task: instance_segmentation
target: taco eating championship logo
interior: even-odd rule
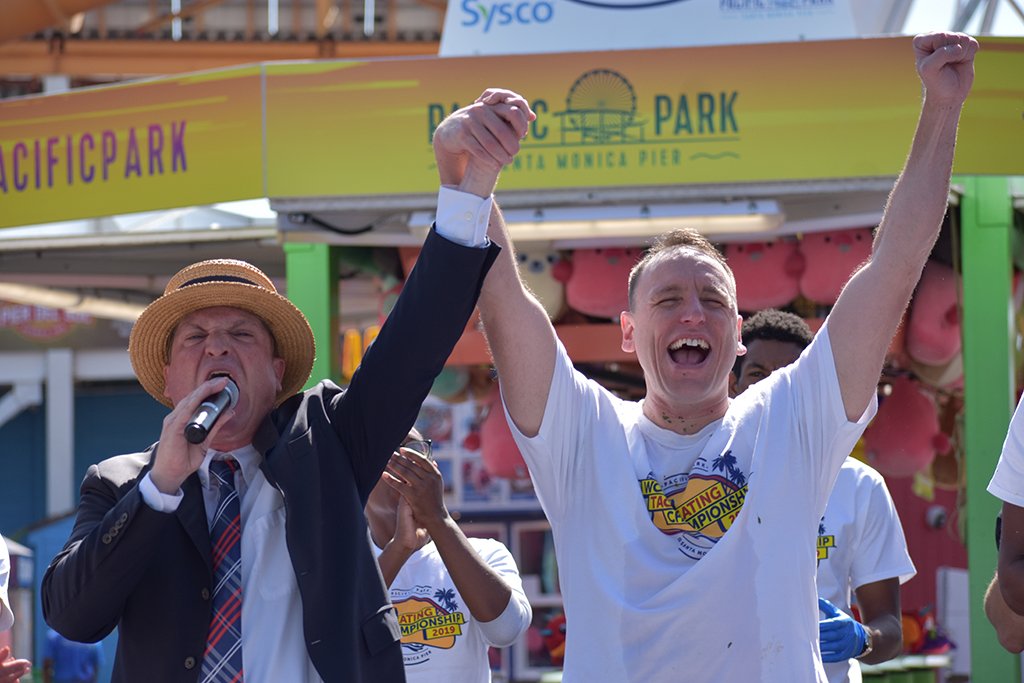
[[[398,614],[398,620],[402,635],[401,640],[406,665],[422,663],[430,658],[433,649],[449,650],[455,646],[457,637],[462,636],[466,618],[456,601],[455,590],[442,588],[435,590],[429,586],[418,586],[406,591],[392,591],[392,600]]]
[[[685,478],[685,486],[674,492],[666,493],[658,479],[651,475],[639,482],[651,518],[656,527],[664,533],[678,537],[680,549],[684,554],[695,559],[702,557],[728,530],[742,508],[748,488],[745,475],[736,465],[736,460],[729,450],[712,460],[711,473],[693,474]]]

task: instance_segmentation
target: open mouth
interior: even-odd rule
[[[229,373],[224,371],[213,371],[208,375],[207,380],[212,379],[219,377],[226,377],[233,380]]]
[[[705,340],[694,338],[682,338],[674,341],[669,347],[669,354],[673,361],[679,364],[686,365],[698,365],[706,360],[710,352],[710,346]]]

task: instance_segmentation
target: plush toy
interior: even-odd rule
[[[724,253],[736,279],[738,308],[742,311],[752,312],[766,308],[781,308],[797,297],[799,276],[804,266],[797,243],[791,239],[768,242],[727,244]]]
[[[945,366],[955,359],[961,349],[961,335],[959,305],[960,279],[950,267],[930,259],[925,267],[913,299],[908,321],[907,340],[907,352],[913,360],[924,365]]]
[[[510,479],[523,479],[529,476],[526,464],[514,440],[505,416],[497,385],[486,399],[485,407],[486,413],[480,427],[481,459],[489,474],[495,477]]]
[[[567,278],[564,272],[568,264],[561,257],[558,251],[551,249],[525,248],[517,251],[518,268],[523,281],[540,302],[551,320],[556,320],[564,310],[565,302],[565,282]]]
[[[618,321],[620,312],[628,310],[628,288],[627,284],[629,272],[642,256],[642,250],[637,248],[598,248],[574,250],[565,290],[566,301],[570,307],[586,315]]]
[[[963,358],[961,353],[957,353],[949,362],[943,365],[928,365],[912,360],[909,367],[918,379],[928,386],[938,389],[962,389],[964,376],[963,365]]]
[[[540,631],[543,640],[544,646],[548,653],[552,665],[556,666],[560,666],[564,663],[566,628],[566,620],[563,613],[558,613],[546,622]]]
[[[884,475],[895,477],[908,477],[929,466],[939,452],[945,453],[950,447],[949,438],[941,431],[937,409],[933,398],[908,377],[899,376],[891,382],[891,393],[881,402],[877,414],[865,431],[864,436],[868,463]]]
[[[805,259],[805,267],[800,277],[799,288],[803,296],[819,304],[830,305],[835,303],[841,290],[856,268],[866,261],[870,255],[872,242],[872,230],[867,228],[811,233],[805,235],[800,245],[800,249]]]

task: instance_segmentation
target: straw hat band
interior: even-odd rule
[[[253,281],[238,277],[228,276],[208,276],[200,278],[192,279],[180,285],[177,289],[181,289],[191,285],[201,284],[211,282],[224,282],[237,283],[255,286],[260,286],[260,284]]]

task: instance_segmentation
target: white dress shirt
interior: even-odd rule
[[[302,603],[286,542],[284,499],[279,491],[268,484],[260,468],[262,457],[251,445],[230,453],[240,466],[235,473],[235,484],[239,494],[242,530],[241,566],[243,598],[242,621],[243,647],[243,665],[246,683],[286,681],[317,683],[322,682],[309,657],[304,639]],[[197,472],[201,482],[208,523],[212,522],[219,496],[217,479],[209,476],[209,462],[222,453],[209,449]],[[176,495],[163,494],[155,487],[148,473],[140,483],[140,491],[146,503],[156,510],[170,513],[175,511],[183,498],[181,489]]]

